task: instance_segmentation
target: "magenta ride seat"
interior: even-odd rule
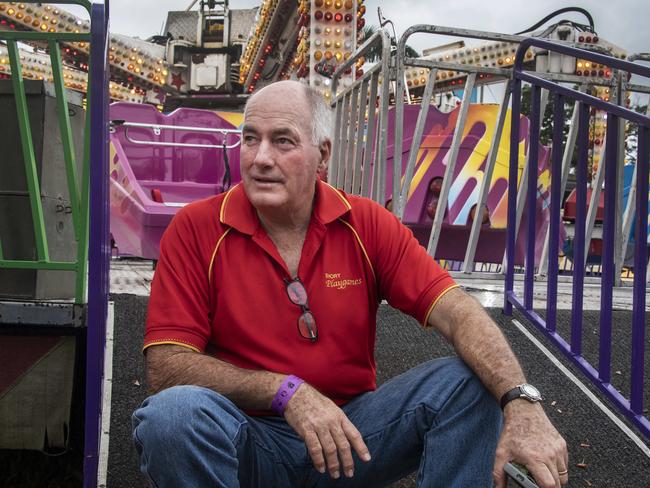
[[[160,129],[157,134],[149,127],[127,127],[117,124],[110,135],[110,223],[112,239],[119,254],[135,256],[154,260],[158,258],[160,238],[178,209],[190,202],[224,192],[224,176],[226,172],[226,160],[229,166],[231,184],[235,184],[241,180],[239,169],[239,147],[223,150],[224,135],[199,131]],[[109,120],[158,125],[236,130],[243,119],[243,114],[233,113],[219,113],[208,110],[181,108],[167,115],[159,112],[153,106],[119,102],[110,106]],[[212,148],[155,145],[160,142],[170,144],[192,144],[221,146]],[[239,139],[238,134],[228,134],[225,139],[228,146],[235,145]]]

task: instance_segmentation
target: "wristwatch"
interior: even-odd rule
[[[519,398],[524,399],[532,403],[539,402],[542,400],[542,396],[537,388],[530,384],[525,383],[516,386],[516,387],[508,391],[501,397],[500,403],[503,410],[510,401]]]

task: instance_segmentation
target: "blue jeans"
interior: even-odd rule
[[[331,479],[327,473],[321,474],[313,467],[304,442],[281,417],[248,417],[225,397],[209,389],[192,386],[172,387],[146,399],[133,416],[133,438],[140,457],[140,470],[154,487],[232,488],[237,487],[374,487],[386,485],[418,469],[417,483],[419,487],[491,487],[493,462],[502,421],[501,412],[495,400],[460,359],[448,358],[424,363],[385,383],[375,391],[362,394],[343,407],[344,412],[361,433],[373,459],[366,464],[353,454],[355,465],[353,478]]]

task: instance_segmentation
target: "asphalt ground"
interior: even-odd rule
[[[650,487],[650,459],[565,376],[497,308],[489,312],[499,325],[521,361],[529,381],[538,386],[545,396],[545,407],[551,419],[568,442],[571,462],[570,486],[619,487]],[[146,298],[129,295],[115,295],[115,338],[111,429],[107,487],[112,488],[142,486],[134,451],[130,441],[130,415],[144,397],[146,389],[140,350]],[[379,310],[376,352],[377,372],[380,383],[426,360],[453,354],[451,347],[435,332],[422,329],[413,319],[386,305],[382,305]],[[628,377],[629,367],[623,357],[625,353],[624,343],[629,343],[629,312],[617,313],[616,320],[614,357],[615,377],[623,385]],[[593,311],[585,314],[585,340],[583,346],[587,357],[597,344],[597,334],[591,333],[597,321]],[[563,331],[568,327],[569,311],[561,311],[558,330]],[[403,488],[415,486],[414,475],[392,486]],[[528,329],[544,342],[544,337],[529,325]],[[574,370],[579,379],[583,376]],[[520,315],[519,322],[526,323]]]
[[[545,408],[550,418],[568,442],[570,455],[570,487],[650,487],[650,459],[540,351],[513,325],[510,317],[504,317],[499,309],[489,309],[490,314],[499,325],[521,361],[529,381],[538,386],[545,396]],[[139,473],[135,452],[131,442],[130,414],[146,396],[146,389],[142,356],[140,352],[147,297],[120,294],[111,296],[115,303],[113,370],[110,436],[107,480],[107,488],[129,488],[146,486]],[[378,382],[382,382],[424,361],[453,354],[449,345],[435,332],[422,329],[413,319],[386,305],[382,305],[379,310],[376,352]],[[80,487],[77,462],[45,458],[38,453],[0,453],[0,487]],[[629,369],[625,344],[629,344],[629,312],[616,312],[613,357],[613,384],[624,386],[629,382]],[[585,355],[591,359],[597,358],[597,312],[585,312],[585,338],[583,344]],[[600,398],[597,390],[584,379],[532,325],[525,326],[537,337]],[[570,311],[560,311],[558,329],[566,334],[570,318]],[[415,487],[415,477],[411,476],[392,485],[393,488]],[[35,476],[34,469],[43,471],[43,475]],[[521,323],[526,323],[522,316],[514,315]]]

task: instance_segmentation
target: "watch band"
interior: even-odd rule
[[[519,385],[508,391],[502,396],[500,401],[501,409],[503,410],[507,404],[511,401],[515,399],[520,398],[524,399],[529,402],[534,403],[538,402],[542,400],[542,398],[536,388],[532,387],[532,385],[523,384]],[[528,394],[525,390],[526,386],[534,391]]]
[[[501,409],[503,410],[508,403],[513,400],[522,396],[521,390],[520,390],[519,386],[516,387],[508,391],[502,396],[500,401]]]

